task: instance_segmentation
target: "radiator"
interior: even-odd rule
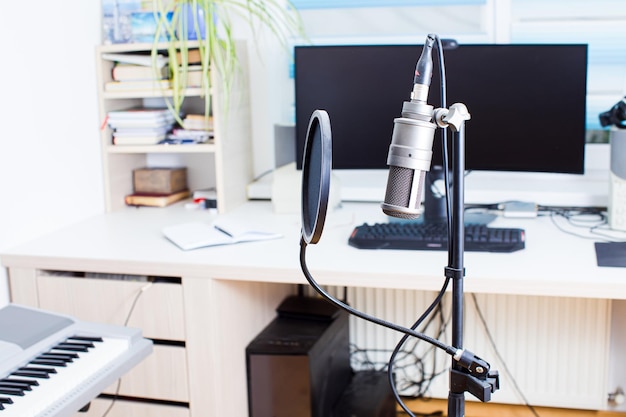
[[[473,295],[465,294],[464,347],[491,364],[500,374],[500,389],[492,395],[492,402],[515,404],[601,410],[606,408],[610,336],[611,300],[552,297],[475,294],[477,304],[483,314],[499,356],[490,342],[484,326],[479,318]],[[447,398],[448,392],[450,357],[439,349],[434,349],[425,342],[411,339],[406,344],[416,357],[404,355],[395,368],[397,385],[401,394],[409,396],[423,395],[432,398]],[[348,288],[347,302],[356,309],[397,324],[410,327],[437,295],[431,292],[361,288]],[[350,323],[350,339],[353,346],[352,362],[355,369],[384,369],[393,349],[403,335],[353,316]],[[450,293],[443,298],[443,321],[450,320]],[[419,384],[423,372],[438,374],[428,386]],[[433,337],[439,329],[440,320],[435,320],[425,332]],[[345,289],[331,287],[326,290],[338,298],[343,298]],[[450,344],[450,325],[438,339]],[[476,400],[472,395],[466,394],[467,400]]]

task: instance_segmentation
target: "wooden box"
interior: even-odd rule
[[[172,194],[187,189],[187,168],[141,168],[133,170],[133,185],[134,193]]]

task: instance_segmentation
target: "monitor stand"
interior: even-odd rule
[[[444,172],[442,166],[433,166],[429,172],[427,172],[424,187],[424,208],[423,215],[420,217],[424,223],[437,223],[446,222],[447,217],[444,179]],[[494,220],[497,216],[490,213],[479,213],[466,211],[464,217],[464,224],[488,224]],[[442,185],[437,187],[437,182]]]

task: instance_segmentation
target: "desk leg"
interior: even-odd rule
[[[247,382],[245,359],[245,349],[248,344],[275,316],[275,310],[278,305],[287,295],[295,293],[295,285],[287,284],[261,283],[190,277],[184,277],[183,282],[185,305],[185,315],[191,411],[191,417],[248,417]]]
[[[34,307],[39,307],[39,303],[37,285],[37,270],[30,268],[11,268],[8,270],[9,282],[10,300],[11,302]]]
[[[626,300],[612,300],[611,315],[611,338],[608,369],[608,394],[607,409],[613,411],[626,411],[626,402],[624,398],[626,387],[626,324],[624,320],[626,316]]]

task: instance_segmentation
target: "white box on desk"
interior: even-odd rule
[[[283,214],[288,213],[301,213],[302,170],[297,170],[294,162],[276,169],[273,174],[273,179],[271,189],[271,199],[273,208],[275,213]],[[339,206],[341,202],[341,185],[339,180],[335,175],[331,173],[331,182],[328,206],[330,210]]]

